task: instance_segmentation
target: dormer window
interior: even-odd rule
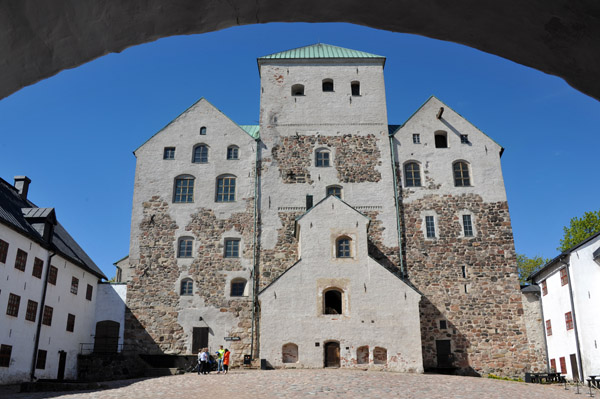
[[[294,96],[304,96],[304,85],[300,84],[296,84],[292,86],[291,91],[291,95]]]
[[[326,189],[326,196],[334,196],[341,199],[342,193],[342,189],[340,186],[334,185],[332,186],[328,186]]]
[[[438,148],[448,148],[447,135],[447,133],[443,131],[437,131],[439,132],[435,132],[435,137],[434,135],[435,141],[435,147]]]
[[[332,79],[324,79],[322,82],[322,88],[323,92],[333,92],[334,90],[334,84]]]
[[[360,96],[360,82],[356,81],[352,81],[354,82],[351,82],[351,92],[352,96]]]

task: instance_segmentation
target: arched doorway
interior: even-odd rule
[[[118,352],[118,345],[120,324],[117,322],[109,320],[105,320],[97,323],[96,328],[94,344],[94,353],[114,353]]]
[[[340,346],[338,342],[332,341],[334,342],[327,342],[324,347],[324,367],[329,368],[340,368]]]

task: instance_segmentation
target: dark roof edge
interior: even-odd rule
[[[285,274],[295,266],[301,262],[302,260],[303,259],[298,259],[297,261],[288,268],[282,273],[273,280],[265,287],[261,290],[259,291],[257,295],[260,295],[270,287],[277,281]]]

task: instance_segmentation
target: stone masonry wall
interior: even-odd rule
[[[381,175],[375,168],[381,164],[381,156],[375,135],[357,136],[347,134],[340,136],[312,136],[302,135],[290,137],[282,137],[281,144],[275,145],[272,150],[273,159],[277,162],[283,183],[314,183],[308,169],[314,162],[314,153],[315,147],[324,146],[335,150],[335,155],[333,162],[338,174],[339,183],[379,182]]]
[[[525,371],[538,371],[544,367],[538,356],[530,350],[527,338],[523,307],[516,269],[516,260],[507,202],[485,203],[477,194],[464,195],[429,195],[403,205],[404,212],[407,270],[410,281],[425,295],[421,302],[421,323],[424,364],[425,368],[437,366],[435,340],[450,340],[453,354],[453,364],[463,374],[495,374],[505,376],[522,376]],[[426,239],[423,231],[424,217],[422,211],[434,211],[439,234],[436,239]],[[464,210],[471,212],[476,233],[474,237],[461,237],[462,223],[459,213]],[[440,320],[447,320],[447,329],[440,329]],[[465,278],[461,267],[465,266]]]

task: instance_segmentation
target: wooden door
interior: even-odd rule
[[[571,354],[570,357],[571,367],[572,373],[572,377],[574,381],[578,381],[580,380],[579,375],[577,360],[577,358],[575,354]]]
[[[108,320],[97,322],[96,327],[94,343],[94,353],[118,353],[118,347],[120,323]]]
[[[197,354],[201,349],[210,346],[208,345],[209,327],[193,327],[193,332],[192,353]]]
[[[335,342],[330,342],[325,344],[324,350],[325,352],[325,367],[340,367],[340,348],[339,343]]]
[[[438,367],[452,367],[452,357],[450,340],[436,340],[437,364]]]
[[[60,352],[59,350],[59,363],[58,367],[57,380],[60,381],[64,380],[64,376],[66,364],[66,357],[67,353],[66,352],[61,350]]]

